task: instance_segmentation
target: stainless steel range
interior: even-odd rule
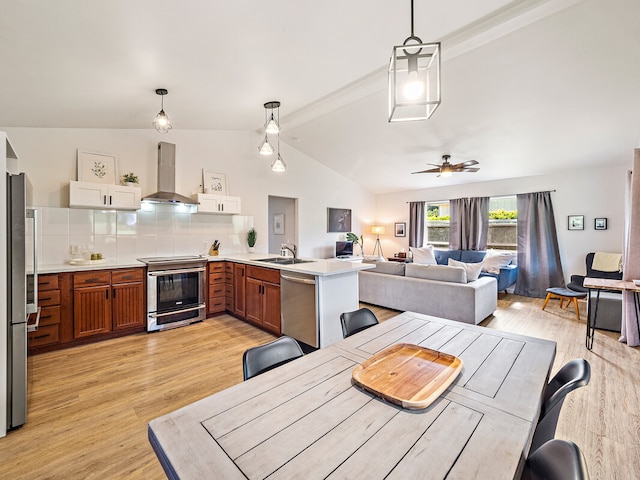
[[[199,256],[177,256],[175,257],[150,257],[137,259],[147,265],[147,331],[149,332],[178,327],[206,319],[206,268],[207,260]]]

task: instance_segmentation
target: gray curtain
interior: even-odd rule
[[[517,195],[517,210],[518,214],[517,227],[517,242],[519,271],[514,293],[518,295],[541,298],[546,296],[546,289],[550,287],[564,287],[564,279],[559,250],[553,209],[550,192],[536,192]]]
[[[628,281],[640,278],[640,254],[637,248],[637,239],[640,234],[640,160],[640,149],[634,149],[633,173],[628,171],[627,180],[627,190],[625,210],[625,229],[623,280]],[[620,340],[630,346],[640,346],[640,334],[636,317],[634,292],[625,290],[623,294],[621,335]]]
[[[450,224],[449,249],[475,250],[485,250],[487,245],[488,233],[489,197],[475,197],[473,198],[462,198],[450,200]]]
[[[425,207],[425,201],[419,202],[410,202],[409,234],[409,246],[419,248],[423,246],[424,238]]]

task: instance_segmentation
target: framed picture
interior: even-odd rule
[[[214,172],[209,170],[203,169],[203,185],[204,193],[209,194],[228,195],[227,190],[226,175],[219,173]]]
[[[88,151],[77,149],[77,175],[78,181],[107,184],[116,184],[116,174],[117,158],[115,155]]]
[[[327,232],[344,232],[346,233],[351,231],[351,210],[349,209],[327,208]]]
[[[568,217],[568,230],[584,230],[584,215],[571,215],[569,216]]]
[[[284,213],[279,213],[281,214],[275,214],[273,217],[273,224],[274,234],[279,235],[284,235],[285,233],[285,217]]]
[[[398,237],[405,237],[406,235],[406,223],[402,222],[404,223],[395,223],[395,236]]]
[[[607,228],[607,218],[595,218],[594,221],[594,229],[597,230],[606,230]]]

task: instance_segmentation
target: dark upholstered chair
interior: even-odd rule
[[[560,412],[566,395],[570,392],[589,383],[591,371],[590,364],[585,359],[579,358],[570,361],[562,367],[552,379],[546,387],[543,397],[543,404],[539,420],[535,430],[530,451],[533,452],[546,442],[554,438]]]
[[[374,313],[369,308],[361,308],[355,311],[342,313],[340,317],[342,328],[343,338],[346,338],[363,330],[379,323]]]
[[[581,451],[575,443],[564,440],[555,439],[547,442],[529,456],[526,462],[522,478],[522,480],[588,480],[589,478],[586,463]]]
[[[593,269],[592,266],[595,253],[592,252],[587,254],[585,259],[586,267],[586,275],[571,275],[571,280],[567,287],[572,290],[580,292],[588,292],[588,289],[583,286],[584,279],[587,277],[594,278],[600,278],[616,280],[622,280],[622,272],[607,272]]]
[[[296,340],[287,336],[283,336],[269,343],[248,349],[243,353],[243,367],[244,381],[298,358],[303,356],[303,352],[300,346]]]

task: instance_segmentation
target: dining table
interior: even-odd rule
[[[541,409],[542,396],[550,375],[556,352],[555,342],[411,312],[405,312],[352,336],[153,420],[148,425],[149,440],[168,478],[193,479],[213,478],[236,479],[360,479],[512,479],[520,477]],[[355,385],[352,372],[376,354],[400,343],[415,345],[458,357],[464,365],[455,380],[426,408],[406,409]]]

